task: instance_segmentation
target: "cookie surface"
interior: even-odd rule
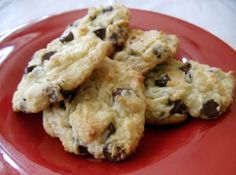
[[[124,64],[107,58],[95,71],[91,77],[76,91],[72,92],[68,92],[67,97],[63,102],[45,110],[43,114],[43,124],[47,133],[53,137],[58,137],[61,141],[66,151],[82,155],[89,153],[98,159],[104,159],[114,161],[119,161],[124,159],[134,152],[143,134],[144,127],[145,111],[146,104],[144,103],[143,86],[143,78],[141,74],[131,69]]]
[[[162,32],[154,31],[156,30],[145,31],[133,29],[131,29],[128,35],[128,38],[122,51],[119,52],[114,55],[113,59],[124,62],[131,66],[136,71],[144,73],[148,71],[154,67],[156,65],[161,63],[174,56],[178,47],[178,42],[179,42],[178,38],[174,35],[167,35]]]
[[[63,99],[62,91],[66,90],[70,90],[75,88],[87,79],[94,69],[104,58],[106,56],[107,46],[106,44],[93,34],[79,38],[75,38],[71,41],[64,43],[59,40],[61,39],[55,39],[48,45],[46,49],[42,49],[38,51],[34,54],[33,59],[29,63],[26,69],[26,71],[14,94],[13,99],[13,107],[14,111],[33,112],[39,112],[48,107],[50,103],[55,103]]]
[[[87,15],[83,18],[78,20],[74,24],[67,28],[60,38],[57,38],[47,45],[47,47],[36,52],[27,67],[24,75],[14,94],[12,102],[13,104],[13,110],[17,112],[21,111],[29,113],[34,113],[39,112],[48,107],[51,103],[55,103],[63,100],[63,91],[75,89],[89,77],[96,66],[104,59],[106,55],[111,55],[115,50],[116,46],[122,47],[128,30],[129,17],[129,13],[128,9],[120,5],[115,5],[113,6],[90,9]],[[102,27],[105,31],[100,30]]]
[[[196,118],[209,119],[218,117],[222,113],[226,111],[233,99],[233,94],[235,83],[232,72],[225,73],[219,69],[200,64],[194,61],[189,61],[185,63],[172,59],[171,59],[166,62],[156,66],[154,69],[145,75],[145,94],[147,103],[146,122],[150,124],[175,124],[183,122],[189,115]]]

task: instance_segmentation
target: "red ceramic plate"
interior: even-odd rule
[[[46,46],[47,43],[60,35],[64,28],[74,20],[85,15],[86,10],[78,10],[50,17],[17,30],[6,37],[0,45],[1,50],[0,83],[0,148],[1,156],[0,173],[12,174],[16,173],[27,174],[79,174],[84,175],[113,174],[143,174],[147,175],[151,174],[166,175],[178,174],[185,175],[194,175],[205,174],[220,175],[224,174],[231,175],[236,175],[236,99],[230,109],[223,116],[216,120],[209,121],[197,120],[190,120],[179,126],[173,127],[146,127],[144,136],[135,154],[125,161],[117,163],[102,161],[97,161],[89,158],[85,158],[66,153],[58,139],[51,138],[43,131],[41,114],[33,115],[13,112],[11,106],[12,95],[23,74],[24,69],[32,55],[37,50]],[[226,71],[232,70],[236,72],[236,55],[235,51],[214,36],[199,28],[190,24],[174,18],[156,13],[138,10],[131,10],[132,14],[131,26],[147,30],[152,29],[162,30],[168,33],[177,34],[180,38],[180,46],[178,58],[186,57],[209,65],[219,67]]]

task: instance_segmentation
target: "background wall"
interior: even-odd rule
[[[212,33],[224,41],[236,50],[236,0],[118,0],[122,3],[129,7],[134,8],[149,10],[158,12],[179,18],[199,26]],[[66,11],[100,5],[103,4],[111,4],[114,0],[105,0],[101,1],[95,0],[0,0],[0,34],[7,31],[7,30],[15,27],[35,20],[52,14],[59,13]]]

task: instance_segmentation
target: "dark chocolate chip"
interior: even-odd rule
[[[166,87],[167,83],[167,82],[171,80],[170,78],[167,74],[163,74],[165,75],[162,75],[159,79],[155,80],[155,85],[161,87]]]
[[[82,155],[88,155],[89,153],[87,149],[88,148],[80,145],[79,144],[78,151],[79,149],[79,154]]]
[[[63,109],[67,109],[66,108],[64,101],[62,101],[59,103],[59,107]]]
[[[112,94],[113,100],[114,100],[116,96],[120,96],[122,92],[124,89],[120,88],[115,88],[117,89],[113,90]]]
[[[121,51],[123,49],[124,45],[122,44],[114,43],[113,46],[115,50],[115,52]]]
[[[110,138],[108,137],[115,133],[116,129],[114,125],[111,123],[107,128],[105,131],[105,136],[104,137],[105,139]]]
[[[106,28],[100,28],[98,29],[93,31],[96,35],[98,37],[103,40],[105,38],[106,34]]]
[[[108,137],[113,134],[114,134],[116,130],[115,126],[111,123],[107,129],[109,130],[109,132]]]
[[[106,144],[103,148],[103,154],[105,159],[111,161],[120,161],[122,158],[122,149],[121,151],[120,147],[118,147],[110,143]],[[110,148],[112,150],[113,154],[110,152]]]
[[[76,94],[76,92],[74,91],[65,91],[61,90],[62,97],[63,96],[66,100],[67,98],[70,104],[74,98]]]
[[[74,39],[74,36],[72,32],[70,32],[66,35],[61,37],[60,38],[59,40],[63,43],[71,41]]]
[[[52,103],[54,103],[58,101],[58,96],[57,98],[56,91],[54,90],[52,90],[49,95],[49,101]]]
[[[189,71],[191,67],[191,64],[187,62],[183,65],[183,66],[179,68],[181,71],[185,72],[186,75]]]
[[[33,71],[34,68],[38,66],[33,65],[28,67],[25,69],[25,74],[27,74]]]
[[[109,38],[110,42],[111,40],[113,44],[113,46],[116,52],[119,51],[121,51],[123,49],[124,45],[124,43],[120,42],[118,42],[120,36],[118,35],[120,34],[114,33],[113,32]]]
[[[42,57],[42,61],[47,60],[49,60],[51,56],[55,54],[57,52],[53,51],[52,51],[45,53]]]
[[[113,158],[111,152],[109,150],[109,145],[111,144],[106,144],[103,148],[103,154],[105,159],[108,160],[112,160]]]
[[[204,105],[203,103],[203,107],[202,111],[204,115],[210,118],[213,118],[219,115],[219,111],[217,109],[218,105],[219,107],[218,103],[217,103],[212,99],[210,100],[208,100]]]
[[[157,47],[153,48],[153,50],[154,56],[155,54],[158,59],[161,58],[162,54],[163,53],[167,51],[167,50],[161,47]]]
[[[112,6],[109,6],[105,8],[102,10],[103,13],[110,12],[114,9],[113,8]]]
[[[161,54],[158,49],[159,48],[154,48],[153,50],[154,56],[155,54],[157,58],[160,58]]]
[[[174,106],[171,110],[170,113],[173,114],[177,113],[180,114],[188,114],[188,107],[180,100],[176,100],[178,101],[170,102],[170,103],[174,104]]]

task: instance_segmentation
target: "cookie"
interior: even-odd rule
[[[145,31],[133,29],[131,29],[128,35],[128,38],[126,42],[123,50],[115,54],[113,58],[115,60],[121,61],[126,63],[132,67],[135,70],[139,72],[145,73],[150,70],[156,65],[161,63],[174,56],[178,47],[179,40],[178,39],[175,35],[167,35],[162,32],[154,31],[156,30]]]
[[[93,32],[101,39],[109,43],[109,51],[108,56],[109,56],[113,55],[114,51],[117,51],[122,49],[128,34],[130,17],[130,13],[128,9],[124,6],[120,4],[114,4],[111,6],[105,6],[107,7],[102,6],[97,8],[90,8],[88,11],[88,15],[83,18],[76,21],[67,28],[70,30],[73,28],[79,28],[78,33],[78,35],[84,35],[88,33],[86,32]]]
[[[39,112],[46,108],[51,104],[63,100],[63,91],[75,89],[89,77],[96,66],[104,59],[106,55],[110,55],[115,51],[117,47],[122,47],[128,30],[129,17],[129,13],[128,9],[120,5],[116,5],[108,7],[102,7],[89,10],[88,14],[83,18],[78,20],[72,25],[66,29],[62,36],[49,43],[45,49],[42,49],[36,52],[26,68],[24,75],[14,94],[12,102],[13,104],[13,110],[17,112],[22,111],[28,113],[34,113]],[[105,28],[105,31],[100,30]]]
[[[219,117],[223,112],[225,112],[232,102],[233,100],[235,83],[235,79],[232,71],[225,73],[221,69],[213,67],[206,65],[200,64],[194,61],[189,61],[183,65],[181,69],[186,73],[189,78],[192,84],[192,90],[186,101],[186,105],[191,107],[190,108],[189,112],[191,116],[196,117],[200,117],[204,119],[210,119]],[[188,72],[189,69],[189,74]]]
[[[75,88],[85,81],[90,75],[96,66],[105,58],[107,50],[107,45],[100,39],[93,34],[92,34],[79,38],[73,38],[73,40],[65,42],[60,41],[60,39],[56,39],[49,43],[46,49],[42,49],[36,52],[26,68],[25,73],[14,94],[13,99],[13,108],[16,112],[20,111],[28,113],[30,112],[34,113],[39,112],[48,107],[51,103],[55,103],[59,101],[63,100],[62,91],[70,90]]]
[[[207,65],[200,64],[194,61],[189,61],[185,63],[172,59],[171,59],[166,62],[156,66],[152,71],[148,72],[145,76],[145,93],[147,105],[146,116],[146,123],[151,124],[158,124],[162,125],[167,124],[175,124],[183,122],[189,115],[196,118],[210,119],[219,117],[219,115],[226,111],[232,102],[235,83],[234,78],[231,72],[226,73],[218,68],[214,68]]]
[[[67,98],[59,104],[54,105],[43,112],[43,122],[44,128],[49,135],[53,137],[58,137],[61,141],[66,151],[81,155],[90,154],[99,159],[104,159],[112,161],[119,161],[124,159],[134,152],[143,134],[144,126],[146,104],[144,102],[145,99],[143,93],[143,76],[139,73],[131,69],[125,64],[107,58],[94,72],[92,76],[82,85],[75,91],[67,91]]]

